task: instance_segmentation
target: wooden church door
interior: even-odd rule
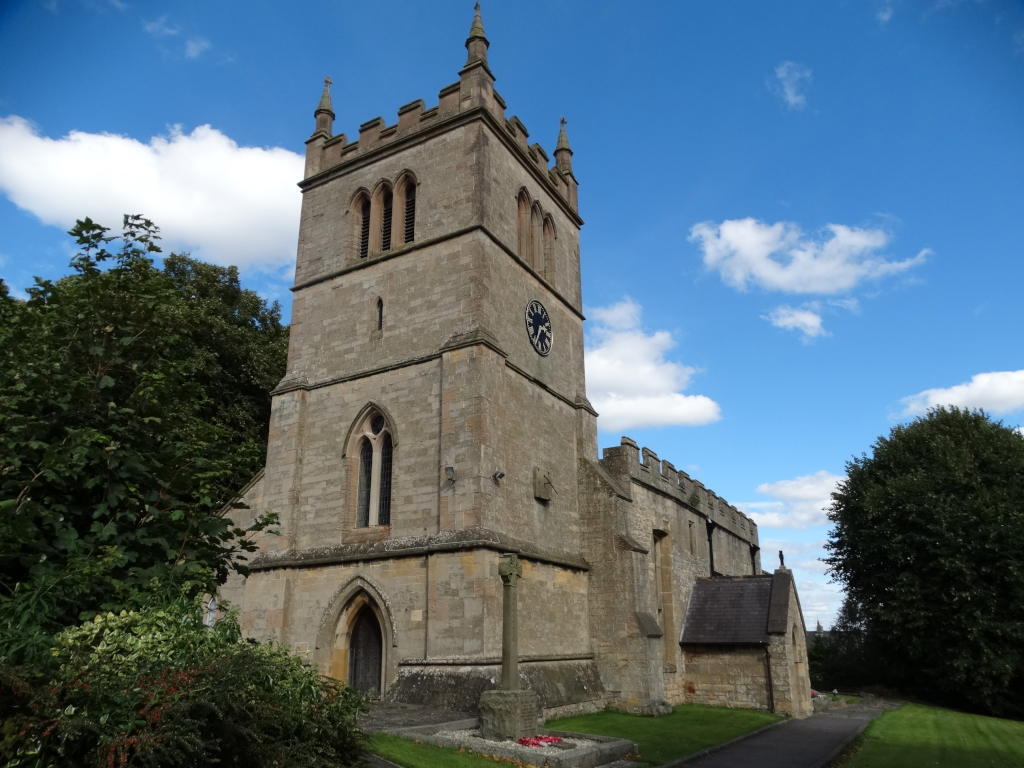
[[[372,609],[368,605],[360,612],[354,625],[350,639],[349,670],[349,685],[360,693],[368,693],[371,689],[380,693],[382,657],[382,636],[379,623]]]

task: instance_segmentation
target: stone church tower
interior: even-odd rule
[[[518,588],[522,685],[536,690],[547,715],[617,706],[630,711],[657,713],[688,699],[803,712],[796,692],[786,704],[779,691],[802,689],[803,623],[792,582],[761,574],[755,524],[698,484],[628,439],[598,460],[596,414],[585,394],[577,184],[563,120],[552,162],[516,116],[508,117],[487,60],[488,42],[477,6],[458,81],[440,91],[437,106],[427,109],[421,99],[401,107],[395,125],[376,118],[360,125],[358,141],[334,132],[329,78],[315,113],[316,131],[308,138],[287,376],[275,389],[266,468],[242,493],[241,522],[265,510],[279,513],[280,536],[262,536],[250,576],[227,583],[220,596],[239,606],[246,635],[276,641],[307,657],[325,673],[394,699],[472,710],[482,690],[495,687],[501,650],[500,554],[515,551],[524,569]],[[765,596],[736,609],[748,612],[758,600],[785,603],[783,630],[725,642],[706,632],[695,646],[680,645],[691,594],[705,582],[717,588],[726,581],[759,586]],[[733,669],[746,680],[729,699],[716,680]],[[789,615],[799,626],[800,645],[789,642]],[[687,646],[697,660],[687,677]]]

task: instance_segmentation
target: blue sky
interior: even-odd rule
[[[521,2],[484,3],[490,63],[508,108],[552,154],[561,114],[567,118],[580,194],[584,294],[588,317],[588,390],[599,411],[602,446],[629,435],[756,516],[768,568],[780,547],[796,571],[807,621],[829,624],[840,599],[817,560],[828,529],[820,509],[847,462],[890,428],[937,402],[984,407],[1016,426],[1024,410],[1024,253],[1024,5],[1010,0],[738,2]],[[146,214],[163,226],[166,245],[215,262],[240,264],[246,283],[289,308],[302,154],[325,74],[334,77],[335,130],[356,137],[359,124],[380,114],[392,124],[399,106],[420,97],[435,105],[438,90],[457,79],[472,12],[470,2],[191,3],[114,0],[7,0],[0,8],[0,275],[14,290],[65,272],[71,247],[63,231],[83,215],[114,226],[125,209]]]

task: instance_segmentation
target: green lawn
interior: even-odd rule
[[[371,737],[371,751],[377,755],[406,768],[490,768],[494,768],[496,764],[493,759],[481,757],[475,754],[414,741],[386,734],[378,733]]]
[[[989,768],[1020,768],[1024,763],[1024,723],[1020,722],[967,714],[926,706],[908,704],[899,709],[886,712],[868,726],[861,749],[846,764],[847,768]]]
[[[656,718],[606,711],[548,721],[545,727],[551,729],[618,737],[632,740],[639,745],[641,761],[656,765],[690,754],[778,721],[781,717],[760,711],[695,705],[680,705],[675,707],[670,715]]]

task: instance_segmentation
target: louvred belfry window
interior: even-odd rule
[[[381,250],[384,251],[390,250],[391,246],[393,211],[393,195],[390,190],[385,192],[383,200],[383,210],[381,236]]]
[[[361,226],[360,231],[359,254],[359,258],[367,258],[369,247],[370,221],[370,202],[366,200],[362,203],[361,210]]]
[[[413,242],[415,233],[416,188],[414,182],[409,182],[406,188],[404,232],[404,242],[407,243]]]
[[[531,248],[530,239],[530,203],[525,191],[521,191],[517,201],[517,254],[524,261],[529,261]]]

